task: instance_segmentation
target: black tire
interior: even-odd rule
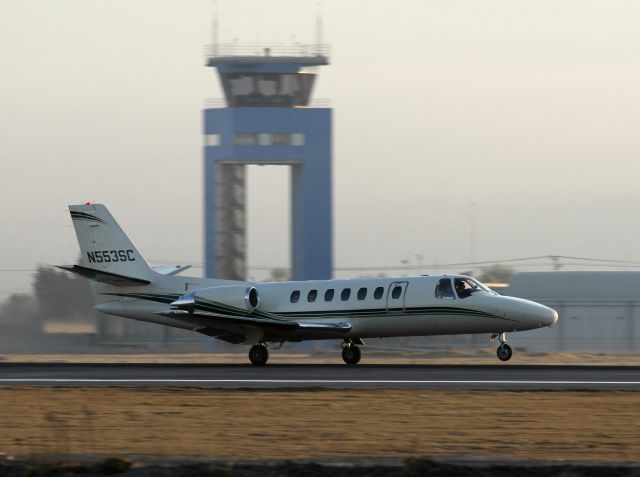
[[[263,345],[255,345],[250,348],[249,354],[249,358],[252,364],[257,366],[264,365],[268,360],[269,356],[268,349]]]
[[[513,353],[511,348],[507,343],[500,345],[497,350],[497,355],[500,360],[505,362],[511,359]]]
[[[361,353],[360,349],[356,346],[351,346],[343,348],[342,353],[342,357],[345,363],[349,365],[354,365],[358,364],[361,358]]]

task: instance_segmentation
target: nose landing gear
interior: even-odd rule
[[[504,343],[499,346],[497,350],[497,354],[498,358],[502,361],[508,361],[512,356],[512,350],[510,346],[508,344]]]
[[[490,341],[493,341],[497,337],[499,338],[500,344],[497,350],[497,356],[501,361],[505,362],[511,359],[513,353],[511,348],[506,342],[506,333],[502,332],[503,333],[495,334],[492,336]]]

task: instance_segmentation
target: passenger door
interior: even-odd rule
[[[391,283],[387,291],[387,302],[386,300],[387,313],[394,311],[400,311],[404,312],[405,308],[405,300],[406,292],[408,285],[408,281],[397,281]]]

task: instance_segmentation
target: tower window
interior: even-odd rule
[[[254,145],[258,144],[258,134],[252,133],[236,133],[233,137],[233,141],[235,145]]]
[[[204,142],[205,146],[209,147],[212,146],[219,146],[220,144],[220,135],[218,134],[206,134],[204,137]]]
[[[301,133],[293,133],[291,136],[291,145],[296,146],[304,146],[305,144],[305,134]]]
[[[291,145],[291,134],[285,133],[275,133],[271,135],[272,144],[275,145]]]
[[[308,106],[314,80],[316,75],[300,73],[263,73],[241,72],[239,73],[221,73],[222,86],[225,92],[225,98],[229,106],[254,107],[283,107]]]
[[[264,146],[267,145],[271,145],[272,143],[272,135],[267,133],[261,133],[259,134],[258,135],[258,145]]]
[[[284,146],[305,146],[305,134],[301,133],[236,133],[233,137],[233,145],[252,145],[269,146],[273,145]],[[220,139],[219,135],[205,135],[205,144],[208,146],[216,146],[220,144]]]

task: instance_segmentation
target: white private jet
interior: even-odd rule
[[[504,362],[512,357],[512,349],[506,342],[506,332],[524,331],[553,325],[559,317],[553,309],[531,301],[499,295],[469,276],[417,276],[259,283],[175,276],[189,266],[150,268],[104,205],[88,203],[69,207],[81,251],[81,263],[61,268],[98,282],[92,287],[97,298],[96,309],[107,314],[191,330],[229,342],[250,344],[249,359],[255,365],[264,365],[268,359],[268,344],[310,340],[341,340],[343,361],[353,366],[360,361],[363,338],[485,333],[500,340],[497,357]]]

